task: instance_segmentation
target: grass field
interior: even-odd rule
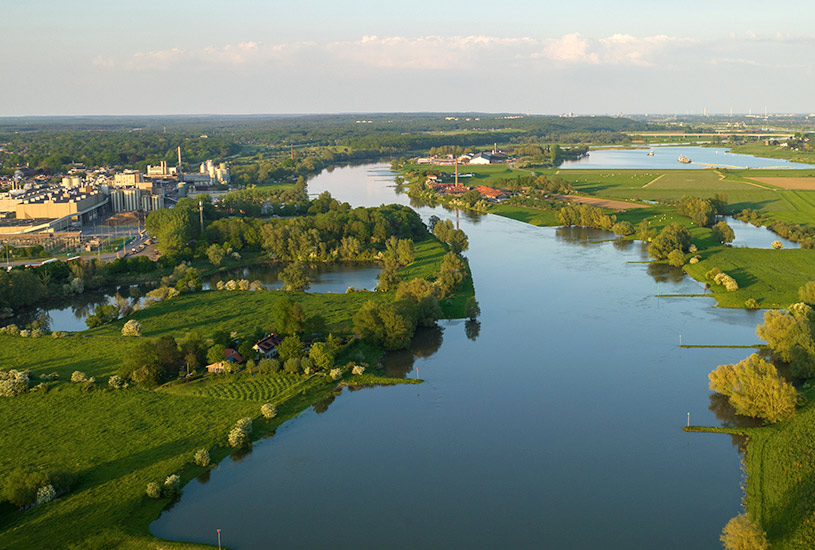
[[[502,204],[491,205],[488,212],[501,216],[513,219],[537,226],[555,226],[560,225],[556,212],[551,210],[544,210],[525,207],[521,207]]]
[[[695,279],[705,282],[705,273],[715,267],[734,277],[738,283],[740,290],[729,292],[719,285],[712,285],[713,294],[720,307],[744,308],[744,302],[750,298],[757,299],[761,308],[774,308],[785,307],[798,301],[798,289],[810,280],[815,280],[815,250],[795,249],[781,250],[718,247],[700,252],[701,260],[698,264],[687,264],[684,269]]]

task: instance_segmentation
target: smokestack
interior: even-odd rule
[[[182,161],[181,158],[181,148],[179,145],[177,149],[178,157],[178,166],[180,169]]]

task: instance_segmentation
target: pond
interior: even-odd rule
[[[116,294],[129,300],[132,305],[141,304],[145,293],[155,287],[147,285],[133,285],[85,292],[78,295],[52,299],[45,306],[35,307],[0,322],[0,326],[13,323],[23,327],[44,314],[49,322],[49,328],[54,331],[82,331],[87,329],[86,320],[97,305],[116,304]],[[344,293],[349,287],[372,290],[376,287],[380,267],[373,265],[346,263],[318,264],[306,264],[306,269],[311,281],[309,292],[330,293]],[[279,274],[285,266],[277,264],[260,264],[251,266],[233,269],[202,277],[203,289],[208,290],[216,287],[218,281],[239,280],[260,281],[266,289],[280,289],[283,283],[279,279]]]
[[[733,230],[735,235],[735,239],[731,244],[735,247],[744,247],[770,249],[773,241],[778,241],[782,243],[784,248],[800,248],[800,244],[781,237],[764,226],[756,226],[729,216],[723,216],[722,218]]]
[[[743,349],[713,348],[683,349],[678,344],[747,345],[758,343],[754,331],[761,313],[715,308],[711,298],[657,298],[658,294],[700,294],[703,287],[674,268],[649,264],[641,243],[609,241],[609,234],[580,228],[540,228],[496,216],[457,216],[442,209],[416,205],[424,220],[433,215],[457,221],[470,237],[469,259],[482,312],[479,322],[445,321],[437,329],[419,333],[410,350],[388,355],[385,366],[391,374],[425,379],[424,384],[345,391],[288,422],[245,456],[222,462],[206,478],[188,484],[180,501],[151,525],[152,533],[163,538],[215,544],[218,527],[227,546],[242,550],[272,548],[603,548],[613,541],[614,548],[718,548],[721,527],[741,510],[739,441],[726,436],[682,432],[689,412],[693,424],[716,425],[735,421],[730,409],[709,393],[707,373],[721,363],[734,363],[747,355]],[[357,207],[411,201],[386,182],[387,165],[343,167],[321,173],[308,184],[311,192],[327,191]]]
[[[326,293],[344,293],[349,288],[373,290],[377,283],[377,277],[381,269],[378,266],[352,263],[316,263],[306,265],[306,270],[312,284],[307,292]],[[251,281],[259,280],[266,289],[282,289],[283,283],[279,277],[286,264],[259,264],[252,266],[238,268],[206,276],[202,278],[204,290],[214,289],[219,281],[238,280],[243,279]]]
[[[797,163],[781,159],[764,158],[730,152],[727,147],[672,146],[655,146],[648,149],[603,149],[591,150],[588,156],[574,161],[566,161],[560,165],[560,169],[699,169],[714,167],[741,168],[759,168],[812,169],[815,173],[815,165]],[[687,156],[692,161],[689,165],[677,162],[680,156]],[[648,151],[653,151],[653,156],[648,156]]]

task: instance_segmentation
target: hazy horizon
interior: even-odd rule
[[[165,2],[146,0],[136,7],[99,0],[32,0],[7,6],[0,41],[0,68],[8,79],[1,93],[0,116],[193,115],[419,113],[646,114],[757,113],[810,113],[814,110],[807,90],[815,84],[815,72],[809,55],[815,36],[808,23],[815,11],[811,3],[793,0],[780,9],[756,0],[688,1],[681,8],[645,1],[545,3],[522,0],[500,10],[491,2],[418,2],[395,6],[364,0],[347,4],[308,0],[296,4],[245,0],[226,5],[213,0]]]

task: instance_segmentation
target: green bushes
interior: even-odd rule
[[[252,443],[250,437],[252,429],[252,418],[246,417],[239,420],[229,433],[227,438],[230,446],[234,448],[243,448],[248,446]]]
[[[794,387],[780,377],[775,366],[761,358],[758,354],[753,354],[744,360],[734,365],[721,365],[709,374],[710,389],[725,396],[738,414],[764,419],[772,423],[788,418],[795,413],[797,395]]]
[[[193,463],[198,466],[206,468],[210,465],[211,461],[209,451],[205,448],[201,448],[194,453],[193,459]]]
[[[8,472],[4,477],[1,494],[3,499],[18,507],[22,507],[47,502],[59,495],[69,491],[75,483],[75,476],[66,472],[58,471],[49,472],[34,470],[27,468],[17,468]]]
[[[815,316],[811,307],[802,303],[790,305],[787,311],[779,310],[770,310],[765,312],[763,324],[757,327],[756,332],[761,339],[766,341],[769,347],[784,361],[789,363],[791,371],[794,376],[809,378],[815,377],[815,326],[813,322]]]
[[[769,546],[764,532],[758,523],[754,521],[746,514],[740,514],[729,521],[723,529],[720,539],[723,544],[725,550],[766,550]]]
[[[648,254],[655,259],[660,260],[667,259],[669,255],[672,251],[677,250],[682,253],[686,252],[689,248],[691,244],[691,237],[690,233],[686,227],[675,222],[664,227],[660,233],[652,239],[648,247]]]

